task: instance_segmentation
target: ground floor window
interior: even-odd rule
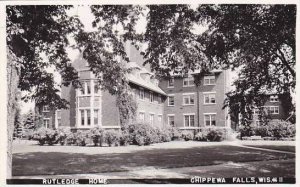
[[[204,117],[205,122],[205,126],[216,126],[216,114],[205,114]]]
[[[150,114],[150,119],[149,120],[151,125],[155,124],[154,123],[154,114]]]
[[[145,113],[143,112],[139,112],[139,120],[142,122],[146,121],[145,120]]]
[[[175,125],[175,116],[173,115],[168,115],[168,125],[174,127]]]
[[[187,127],[194,127],[195,125],[195,115],[193,114],[188,114],[184,115],[184,126]]]
[[[44,117],[43,122],[45,128],[49,128],[50,123],[50,119],[46,118],[45,119]]]
[[[79,120],[80,118],[79,124],[82,126],[86,126],[99,125],[99,109],[93,109],[95,110],[87,109],[79,109]]]
[[[94,112],[94,125],[98,125],[98,121],[99,119],[98,114],[99,116],[98,111],[98,109],[95,109]]]
[[[161,124],[162,122],[162,115],[158,115],[158,123]]]

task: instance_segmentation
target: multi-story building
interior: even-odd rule
[[[130,58],[136,61],[128,63],[127,67],[132,69],[131,73],[127,75],[132,92],[138,107],[137,112],[136,121],[146,122],[152,125],[162,126],[167,124],[183,130],[191,130],[208,127],[214,127],[231,128],[231,122],[227,107],[223,109],[225,93],[229,91],[231,82],[230,77],[230,72],[222,70],[214,70],[195,81],[194,78],[199,76],[199,72],[193,72],[186,76],[174,76],[157,80],[152,72],[146,70],[150,68],[142,66],[142,58],[135,49],[131,47],[127,52]],[[105,91],[99,88],[96,78],[90,70],[88,65],[81,56],[72,63],[79,73],[79,78],[83,86],[80,90],[70,86],[61,88],[61,97],[70,102],[70,109],[53,111],[46,106],[43,109],[45,127],[54,128],[65,126],[75,130],[82,129],[89,129],[96,126],[104,128],[120,128],[120,120],[118,108],[116,105],[116,97]],[[270,100],[265,104],[273,118],[283,119],[286,115],[282,107],[281,102],[276,95],[271,95]],[[258,119],[254,116],[253,122],[259,123]]]
[[[169,125],[178,127],[180,129],[197,129],[205,127],[230,127],[230,120],[227,109],[222,109],[225,97],[225,93],[229,90],[228,71],[214,70],[200,78],[201,79],[196,86],[194,79],[198,73],[192,73],[187,76],[174,76],[169,79],[165,79],[161,80],[159,85],[166,93],[168,97],[166,102],[164,104],[164,111],[165,123],[169,124]]]

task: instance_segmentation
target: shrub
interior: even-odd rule
[[[195,136],[195,140],[198,141],[208,141],[207,137],[208,131],[208,129],[204,128],[199,131],[201,132],[198,132]]]
[[[66,145],[66,140],[67,136],[71,133],[70,129],[65,127],[60,127],[56,130],[57,132],[57,138],[56,136],[57,143],[60,143],[62,145]]]
[[[76,143],[76,138],[75,133],[71,132],[70,133],[66,135],[65,141],[64,144],[67,145],[75,145]]]
[[[56,143],[57,143],[56,136],[57,136],[57,132],[54,130],[42,127],[43,128],[40,128],[35,131],[34,131],[33,135],[33,139],[38,141],[40,145],[45,145],[43,144],[48,143],[48,145],[52,145]]]
[[[186,141],[193,140],[194,136],[194,134],[190,131],[188,131],[184,130],[183,132],[182,130],[181,137]]]
[[[88,136],[87,137],[87,132],[81,131],[79,131],[73,134],[74,135],[75,143],[77,146],[85,146],[87,144],[87,140]]]
[[[158,130],[148,124],[142,123],[136,123],[129,125],[129,137],[131,140],[132,144],[139,145],[151,145],[149,144],[160,142],[160,138],[158,134]]]
[[[101,147],[104,142],[104,131],[103,129],[99,127],[95,127],[95,128],[90,129],[87,134],[88,134],[88,136],[92,141],[95,147],[96,146],[99,144]]]
[[[165,127],[161,129],[158,129],[160,140],[159,142],[168,142],[172,140],[172,133],[170,128],[167,128]]]
[[[125,146],[131,143],[130,133],[129,135],[128,131],[123,130],[125,131],[121,131],[120,136],[119,143],[121,146]]]
[[[210,141],[221,141],[225,139],[225,132],[224,134],[225,129],[213,128],[211,129],[209,129],[207,135],[207,139]]]
[[[117,146],[119,145],[120,137],[121,136],[119,131],[113,130],[107,130],[106,132],[105,130],[104,136],[105,141],[109,146],[110,148],[113,145]]]

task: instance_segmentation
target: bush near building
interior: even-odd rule
[[[160,128],[144,123],[134,123],[128,126],[128,130],[125,131],[109,129],[103,129],[99,127],[96,127],[86,131],[71,132],[70,129],[62,128],[54,129],[41,128],[33,132],[33,139],[38,141],[40,145],[48,144],[49,145],[57,144],[64,145],[69,145],[84,146],[88,145],[101,146],[107,145],[108,146],[116,146],[137,145],[141,146],[148,145],[155,143],[168,142],[174,140],[179,140],[181,139],[187,141],[193,140],[200,141],[220,141],[225,140],[228,136],[230,129],[222,128],[202,128],[198,133],[196,130],[190,131],[186,130],[180,131],[174,127],[166,127]]]
[[[295,124],[293,124],[287,121],[279,120],[271,120],[271,121],[266,124],[267,125],[256,126],[252,124],[252,125],[240,127],[240,129],[241,137],[258,136],[265,137],[271,139],[276,139],[278,140],[284,138],[294,138],[296,133],[296,131]]]

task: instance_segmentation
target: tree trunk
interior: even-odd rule
[[[5,178],[10,179],[12,176],[12,150],[13,134],[15,117],[14,117],[16,113],[17,93],[18,82],[19,78],[18,73],[18,69],[16,66],[17,63],[14,62],[16,62],[9,50],[7,50],[7,139],[7,177]]]

